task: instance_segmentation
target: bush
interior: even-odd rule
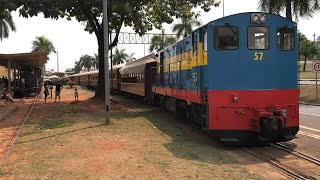
[[[76,85],[78,84],[74,81],[69,80],[67,83],[67,85],[69,85],[71,89],[74,85]]]
[[[60,79],[60,83],[63,85],[67,85],[67,82],[71,80],[67,77],[64,77]]]

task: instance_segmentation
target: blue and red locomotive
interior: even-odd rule
[[[213,133],[221,142],[247,143],[285,141],[294,138],[299,129],[299,96],[297,68],[297,24],[280,16],[262,13],[242,13],[215,20],[193,31],[192,35],[158,52],[126,65],[119,70],[121,75],[118,80],[122,91],[143,96],[154,103],[166,106],[169,101],[175,101],[175,108],[176,114],[199,124],[204,129]]]

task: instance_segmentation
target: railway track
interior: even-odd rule
[[[267,149],[268,147],[260,148],[254,147],[248,148],[250,147],[244,147],[240,149],[247,154],[261,161],[269,164],[282,174],[292,179],[304,180],[311,179],[320,179],[319,169],[320,171],[320,160],[316,158],[302,152],[293,149],[287,146],[282,143],[270,143],[269,146],[272,149]],[[279,156],[280,153],[285,153],[283,156]],[[282,151],[283,152],[279,152],[279,150]]]
[[[18,107],[24,100],[24,98],[22,99],[17,103],[19,104],[17,104],[12,108],[8,111],[4,113],[4,114],[0,116],[0,121],[2,121],[4,119],[10,114],[15,111]]]
[[[33,101],[30,108],[27,111],[27,113],[21,121],[22,121],[20,125],[19,125],[17,130],[12,140],[9,144],[9,145],[6,149],[6,150],[3,156],[1,157],[0,162],[0,169],[1,169],[12,149],[16,140],[20,133],[26,121],[33,110],[34,106],[36,103],[37,96],[33,99]],[[14,112],[20,105],[21,107],[24,100],[23,98],[19,103],[6,113],[5,116],[0,117],[3,119],[13,112]]]
[[[290,178],[298,180],[307,180],[311,178],[297,172],[293,169],[282,164],[276,159],[266,155],[267,154],[262,154],[253,150],[250,148],[241,148],[243,152],[257,159],[268,163],[277,170],[284,175]]]
[[[320,159],[318,159],[307,154],[293,149],[289,147],[282,143],[270,143],[269,145],[275,148],[282,150],[291,154],[297,157],[308,161],[317,165],[320,165]]]

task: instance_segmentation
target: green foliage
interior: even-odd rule
[[[60,79],[60,83],[63,85],[66,85],[67,83],[70,79],[68,77],[64,77]]]
[[[199,16],[199,12],[194,11],[196,7],[200,7],[207,13],[212,5],[217,5],[214,0],[143,0],[107,0],[108,6],[108,12],[109,32],[112,31],[116,33],[114,40],[109,44],[109,48],[116,46],[118,42],[118,38],[122,25],[132,27],[135,31],[141,35],[153,29],[154,27],[160,29],[163,23],[172,23],[174,19],[187,16]],[[57,0],[53,1],[45,0],[12,0],[10,3],[10,9],[19,9],[20,15],[27,18],[34,16],[42,12],[46,18],[54,18],[52,19],[65,18],[69,20],[74,18],[85,25],[85,30],[96,35],[97,36],[99,56],[99,77],[96,95],[102,97],[104,96],[104,70],[103,68],[104,64],[103,57],[104,59],[103,28],[103,0]]]
[[[80,61],[75,61],[75,64],[73,69],[75,74],[81,73],[79,72],[82,70],[82,66]]]
[[[131,53],[126,60],[126,62],[132,62],[136,60],[135,56],[134,58],[135,53]]]
[[[0,38],[1,42],[4,38],[8,38],[9,36],[10,28],[11,30],[12,31],[16,31],[16,27],[14,22],[13,21],[11,14],[8,10],[3,10],[5,11],[0,11]]]
[[[172,31],[175,32],[177,32],[177,38],[180,38],[181,36],[186,37],[192,34],[192,27],[195,26],[200,26],[201,24],[201,22],[196,19],[192,17],[183,17],[182,19],[181,17],[181,22],[176,24],[174,24]]]
[[[306,69],[306,61],[309,60],[314,59],[315,56],[319,55],[319,49],[316,44],[315,42],[308,40],[304,34],[300,33],[298,34],[299,48],[299,57],[300,57],[304,58],[304,62],[303,71],[307,70]]]
[[[125,49],[118,50],[120,49],[116,48],[115,51],[116,52],[112,54],[112,61],[113,65],[116,65],[125,63],[129,56],[125,51]]]
[[[155,50],[156,51],[162,50],[163,48],[172,44],[176,42],[176,39],[173,37],[168,36],[165,34],[165,30],[163,29],[161,29],[161,34],[153,37],[151,39],[151,44],[149,48],[149,51],[152,52]]]
[[[37,36],[32,42],[32,52],[45,52],[49,54],[53,52],[54,53],[56,53],[55,47],[54,47],[52,42],[50,41],[52,40],[50,40],[44,36]],[[47,61],[49,58],[50,57],[47,57]]]
[[[292,20],[292,16],[293,14],[296,18],[306,16],[312,17],[313,13],[314,14],[320,9],[319,0],[259,0],[259,7],[262,11],[270,13],[279,14],[284,11],[286,12],[286,18]]]
[[[98,54],[95,53],[94,55],[93,66],[94,68],[99,69],[99,58]]]
[[[86,54],[86,55],[81,56],[79,61],[82,67],[86,68],[88,71],[89,73],[90,68],[94,66],[93,65],[95,60],[95,58],[91,56]]]

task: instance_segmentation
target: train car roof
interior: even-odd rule
[[[149,55],[141,58],[135,61],[128,63],[122,68],[120,69],[120,73],[123,74],[133,73],[136,72],[140,72],[144,70],[146,64],[150,62],[154,62],[156,61],[154,53],[153,53]]]
[[[86,75],[97,74],[99,73],[99,70],[95,70],[93,71],[87,72],[75,74],[70,75],[67,77],[74,77]],[[122,68],[122,67],[126,65],[124,64],[121,64],[117,65],[113,65],[112,69],[115,70]],[[111,70],[111,67],[108,69]]]

